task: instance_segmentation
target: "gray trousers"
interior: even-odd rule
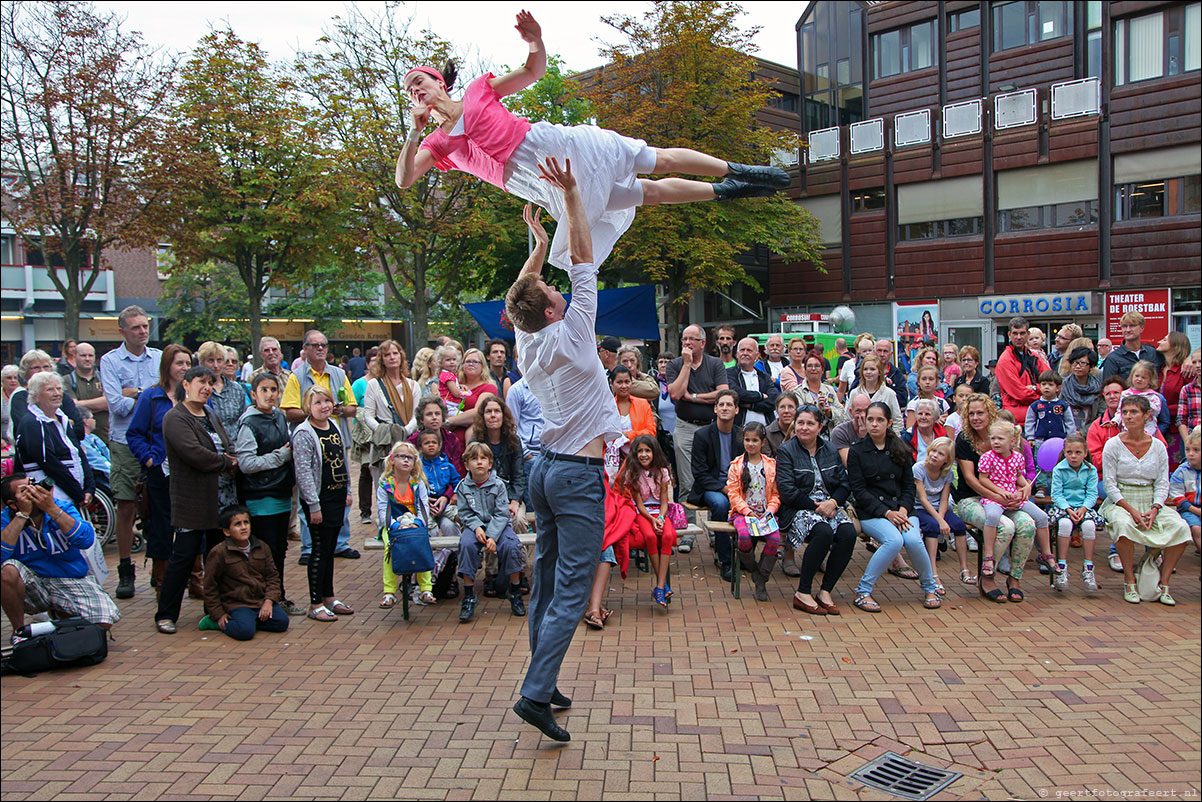
[[[673,441],[676,460],[676,467],[679,496],[682,501],[688,497],[694,484],[691,463],[691,457],[695,432],[702,427],[678,418],[673,433]]]
[[[602,466],[549,458],[546,454],[535,459],[530,472],[530,497],[536,520],[536,548],[528,623],[531,651],[531,659],[520,694],[534,702],[547,703],[556,687],[561,664],[587,606],[602,549],[605,512],[604,470]]]

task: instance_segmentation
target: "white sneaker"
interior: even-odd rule
[[[678,552],[687,554],[692,551],[694,544],[694,536],[683,536],[677,548]]]
[[[948,543],[949,547],[953,552],[957,550],[956,543],[956,539],[954,536],[948,538]]]
[[[1109,555],[1108,562],[1110,569],[1116,572],[1123,572],[1123,567],[1121,561],[1117,553],[1113,553]]]
[[[966,535],[966,540],[969,553],[970,552],[974,552],[974,553],[978,551],[978,544],[975,538],[971,535]]]
[[[1098,585],[1095,576],[1094,570],[1092,566],[1086,566],[1081,573],[1081,577],[1087,591],[1092,592],[1096,592],[1098,589]]]
[[[1058,566],[1053,579],[1053,586],[1057,591],[1062,592],[1067,588],[1068,582],[1068,575],[1067,568],[1059,568]]]

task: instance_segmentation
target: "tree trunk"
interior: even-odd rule
[[[254,355],[254,363],[257,367],[262,365],[262,360],[258,352],[258,344],[262,334],[262,321],[261,317],[262,305],[262,295],[256,292],[249,292],[249,319],[250,337],[249,348]]]
[[[78,286],[78,281],[69,282],[61,293],[64,303],[64,340],[79,340],[79,321],[84,293]]]
[[[414,279],[413,296],[411,304],[412,318],[412,341],[411,345],[414,351],[426,346],[429,338],[429,303],[426,276],[427,267],[424,253],[418,251],[413,253],[414,263],[413,275]]]

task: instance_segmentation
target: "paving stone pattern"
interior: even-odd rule
[[[1051,799],[1091,791],[1197,799],[1200,785],[1200,559],[1189,550],[1172,585],[1178,607],[1122,602],[1121,577],[1100,566],[1101,593],[1087,596],[1076,579],[1064,595],[1054,593],[1031,567],[1025,604],[992,605],[958,582],[952,552],[938,565],[951,593],[940,611],[925,611],[917,583],[885,575],[876,594],[885,611],[875,616],[851,608],[851,589],[868,556],[860,547],[838,589],[841,617],[810,617],[789,608],[794,581],[777,573],[770,585],[771,603],[732,599],[703,543],[692,554],[672,558],[676,601],[666,615],[653,605],[648,574],[614,575],[608,604],[617,611],[603,633],[581,628],[568,654],[560,686],[575,706],[560,716],[574,740],[558,747],[518,720],[510,710],[528,655],[525,619],[511,617],[505,600],[483,599],[476,620],[460,626],[457,600],[415,610],[406,623],[399,608],[379,610],[381,551],[336,563],[336,588],[357,613],[330,625],[296,618],[289,632],[238,643],[217,632],[198,632],[201,602],[186,599],[178,635],[156,634],[147,568],[139,571],[138,596],[124,603],[107,662],[93,668],[2,680],[1,781],[5,799],[722,799],[892,799],[846,778],[855,769],[886,751],[965,774],[938,799]],[[303,603],[307,584],[293,543],[286,576],[291,597]]]

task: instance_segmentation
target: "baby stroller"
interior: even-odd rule
[[[116,527],[116,509],[109,481],[109,473],[98,468],[93,471],[96,488],[90,504],[82,511],[87,518],[92,523],[97,541],[103,548],[115,541]],[[136,553],[144,550],[145,544],[139,521],[135,528],[131,550]]]

